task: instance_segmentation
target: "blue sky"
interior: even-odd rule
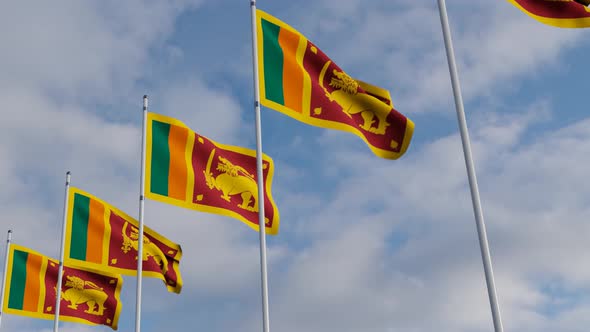
[[[476,332],[493,330],[437,8],[436,1],[320,0],[312,1],[258,1],[258,7],[290,24],[308,37],[350,75],[390,90],[397,109],[415,122],[415,136],[405,156],[395,162],[375,157],[360,139],[350,134],[307,126],[269,109],[262,109],[263,149],[275,162],[274,197],[281,215],[280,234],[268,239],[270,314],[271,329],[279,331],[356,332]],[[14,230],[14,242],[57,258],[59,252],[65,171],[72,170],[72,184],[101,198],[136,217],[138,209],[142,95],[150,95],[150,111],[179,118],[196,131],[218,142],[254,148],[251,40],[249,1],[222,0],[112,1],[4,2],[0,5],[0,96],[3,118],[0,124],[0,231]],[[590,121],[586,97],[588,30],[564,30],[538,24],[505,1],[448,1],[448,9],[505,330],[524,332],[582,332],[590,323],[590,272],[588,251],[590,187],[585,184],[590,153]],[[185,282],[181,295],[167,293],[160,280],[144,278],[142,331],[261,331],[258,234],[236,220],[147,201],[145,224],[183,246],[182,274]],[[5,315],[2,328],[6,332],[52,331],[52,322]],[[125,277],[120,331],[132,331],[134,322],[135,278]],[[106,331],[110,329],[63,323],[61,332]]]

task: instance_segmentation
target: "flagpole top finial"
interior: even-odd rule
[[[10,228],[8,231],[8,234],[11,234],[12,232],[12,230]]]
[[[146,95],[143,96],[144,99],[147,99],[148,97],[147,93]]]

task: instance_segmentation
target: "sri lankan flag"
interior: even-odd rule
[[[71,187],[69,196],[66,235],[66,241],[64,257],[66,261],[74,261],[94,268],[132,276],[137,276],[138,225],[138,221],[115,207],[94,196],[75,187]],[[178,265],[182,255],[181,247],[144,225],[142,276],[153,277],[163,280],[168,290],[179,294],[182,286],[182,280]]]
[[[413,122],[397,111],[393,106],[389,91],[352,78],[336,65],[318,48],[304,36],[288,25],[263,11],[257,10],[257,43],[259,59],[259,69],[261,100],[262,105],[278,111],[305,123],[316,126],[341,130],[352,133],[363,139],[377,156],[389,159],[396,159],[403,155],[409,146],[414,127]]]
[[[10,246],[6,276],[6,291],[4,295],[4,312],[19,315],[43,319],[53,320],[55,316],[56,287],[58,276],[59,262],[25,247],[12,244]],[[85,267],[64,264],[60,305],[60,321],[76,322],[91,325],[107,325],[116,331],[119,316],[121,309],[120,293],[123,281],[120,275],[89,269]]]
[[[233,217],[243,222],[255,230],[259,229],[258,218],[259,204],[256,167],[256,151],[244,148],[220,144],[194,132],[179,120],[148,112],[146,162],[146,197],[155,200],[191,209]],[[273,162],[270,157],[263,155],[263,179],[265,195],[264,200],[266,230],[268,234],[277,234],[279,226],[279,214],[271,193],[271,188],[274,169]]]
[[[530,16],[538,21],[552,26],[564,28],[583,28],[590,27],[590,8],[586,7],[590,4],[590,0],[507,0],[512,4]]]

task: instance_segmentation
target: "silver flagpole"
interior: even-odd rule
[[[8,230],[7,239],[5,258],[5,263],[3,276],[2,285],[2,292],[0,296],[0,327],[1,325],[2,313],[4,302],[4,298],[6,290],[6,279],[8,264],[9,253],[12,234],[12,230]]]
[[[438,4],[445,45],[455,102],[465,161],[471,193],[472,202],[476,223],[481,253],[484,269],[495,332],[503,332],[503,328],[495,286],[492,265],[486,231],[477,182],[474,164],[472,157],[470,142],[466,121],[460,85],[457,71],[446,7],[445,0],[438,0]]]
[[[55,309],[54,328],[54,332],[58,332],[60,310],[61,294],[63,271],[64,252],[66,231],[67,215],[70,181],[71,177],[71,173],[68,171],[66,174],[66,179],[64,201],[63,217],[62,234],[59,265],[58,273],[58,277],[56,291]]]
[[[141,150],[141,168],[139,206],[139,230],[137,260],[137,278],[136,301],[136,312],[135,331],[140,332],[141,328],[141,302],[142,282],[143,248],[144,218],[144,207],[145,199],[144,194],[145,188],[145,166],[146,158],[145,154],[146,148],[146,130],[147,120],[148,96],[144,94],[143,101],[142,143]]]
[[[265,215],[264,210],[265,200],[263,179],[262,146],[260,103],[259,78],[258,73],[258,58],[257,45],[256,22],[256,0],[250,0],[252,31],[252,43],[254,96],[255,98],[254,103],[256,123],[256,141],[257,175],[259,207],[259,233],[260,253],[261,275],[262,300],[263,318],[263,332],[269,332],[269,316],[267,272]]]

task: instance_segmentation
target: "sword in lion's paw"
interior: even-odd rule
[[[205,171],[203,171],[206,181],[206,185],[212,190],[215,185],[215,181],[213,177],[213,174],[210,172],[213,159],[214,159],[215,151],[217,149],[212,149],[212,150],[208,159]]]

